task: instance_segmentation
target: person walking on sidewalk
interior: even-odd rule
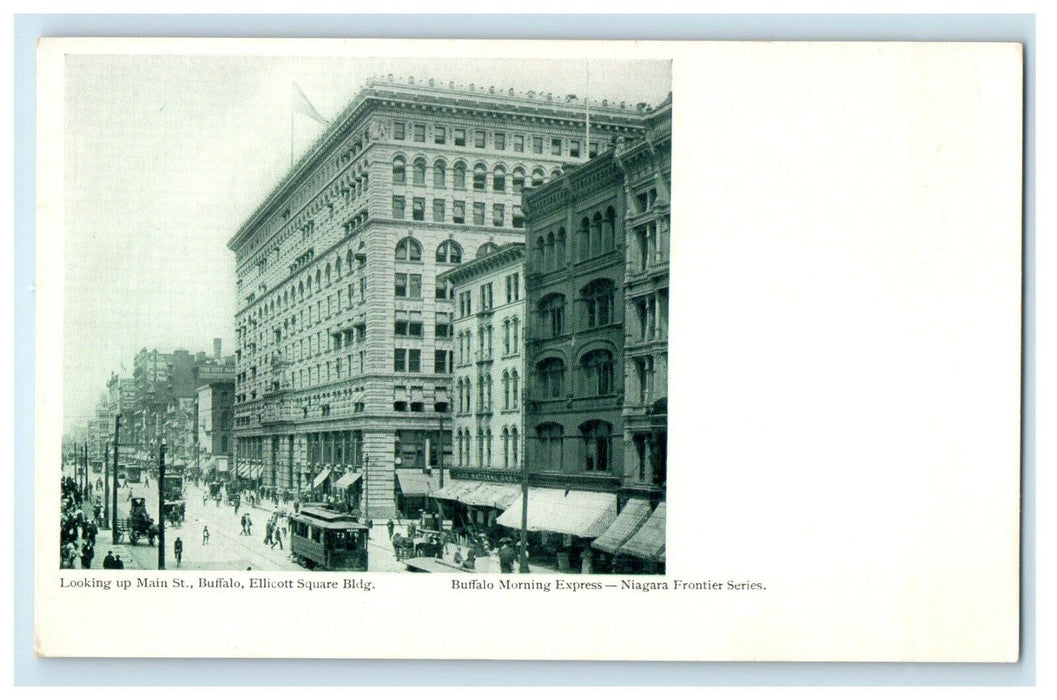
[[[183,547],[183,543],[181,537],[177,537],[174,542],[173,549],[174,547],[174,553],[178,567],[180,567],[182,562]]]
[[[395,524],[393,520],[389,519],[386,526],[388,532],[389,540],[392,541],[395,529]]]
[[[272,535],[271,548],[274,549],[275,545],[278,544],[281,551],[283,550],[283,545],[281,535],[281,529],[276,522]]]
[[[209,530],[207,525],[203,527],[202,539],[202,544],[207,545],[209,541],[210,535]]]

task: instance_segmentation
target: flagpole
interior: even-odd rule
[[[586,105],[585,134],[584,154],[585,160],[589,160],[590,155],[590,60],[588,59],[586,63],[586,80],[587,80],[585,101]]]
[[[290,119],[290,164],[291,169],[294,163],[293,153],[294,141],[294,115],[295,109],[294,104],[291,104]]]

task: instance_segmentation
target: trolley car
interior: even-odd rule
[[[305,568],[351,571],[368,571],[368,527],[349,514],[340,512],[320,504],[305,504],[296,515],[290,516],[290,547],[295,560]]]

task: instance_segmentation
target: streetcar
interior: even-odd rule
[[[129,483],[140,483],[142,478],[142,467],[129,465],[130,466],[125,467],[126,471],[126,481]]]
[[[289,518],[291,551],[297,563],[311,569],[351,571],[368,571],[368,527],[349,514],[335,510],[325,505],[312,503],[301,507],[300,511]]]

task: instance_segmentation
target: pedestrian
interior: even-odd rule
[[[177,537],[174,542],[174,553],[178,567],[181,567],[183,548],[183,543],[180,537]]]
[[[283,545],[280,531],[280,527],[276,524],[272,537],[271,547],[273,550],[277,543],[281,551],[283,550]]]
[[[395,524],[393,520],[389,519],[386,526],[387,528],[389,539],[391,541],[393,537],[395,529]]]
[[[246,517],[246,535],[252,536],[252,520],[248,512],[245,517]]]
[[[103,561],[102,568],[105,569],[113,569],[115,560],[114,556],[112,551],[109,551]]]
[[[87,541],[82,545],[81,555],[82,569],[90,569],[92,561],[94,557],[94,547],[91,542]]]
[[[270,545],[272,542],[272,536],[274,525],[270,519],[266,525],[266,534],[264,540],[264,544]]]
[[[114,564],[112,568],[123,570],[125,567],[120,555],[116,555]]]
[[[202,537],[203,539],[202,544],[204,545],[208,544],[210,536],[209,530],[207,524],[203,529]]]
[[[499,557],[501,573],[513,573],[513,568],[516,556],[514,551],[510,544],[509,539],[505,538],[501,541],[499,552]]]
[[[241,517],[241,530],[240,535],[247,535],[247,514],[243,514]]]

